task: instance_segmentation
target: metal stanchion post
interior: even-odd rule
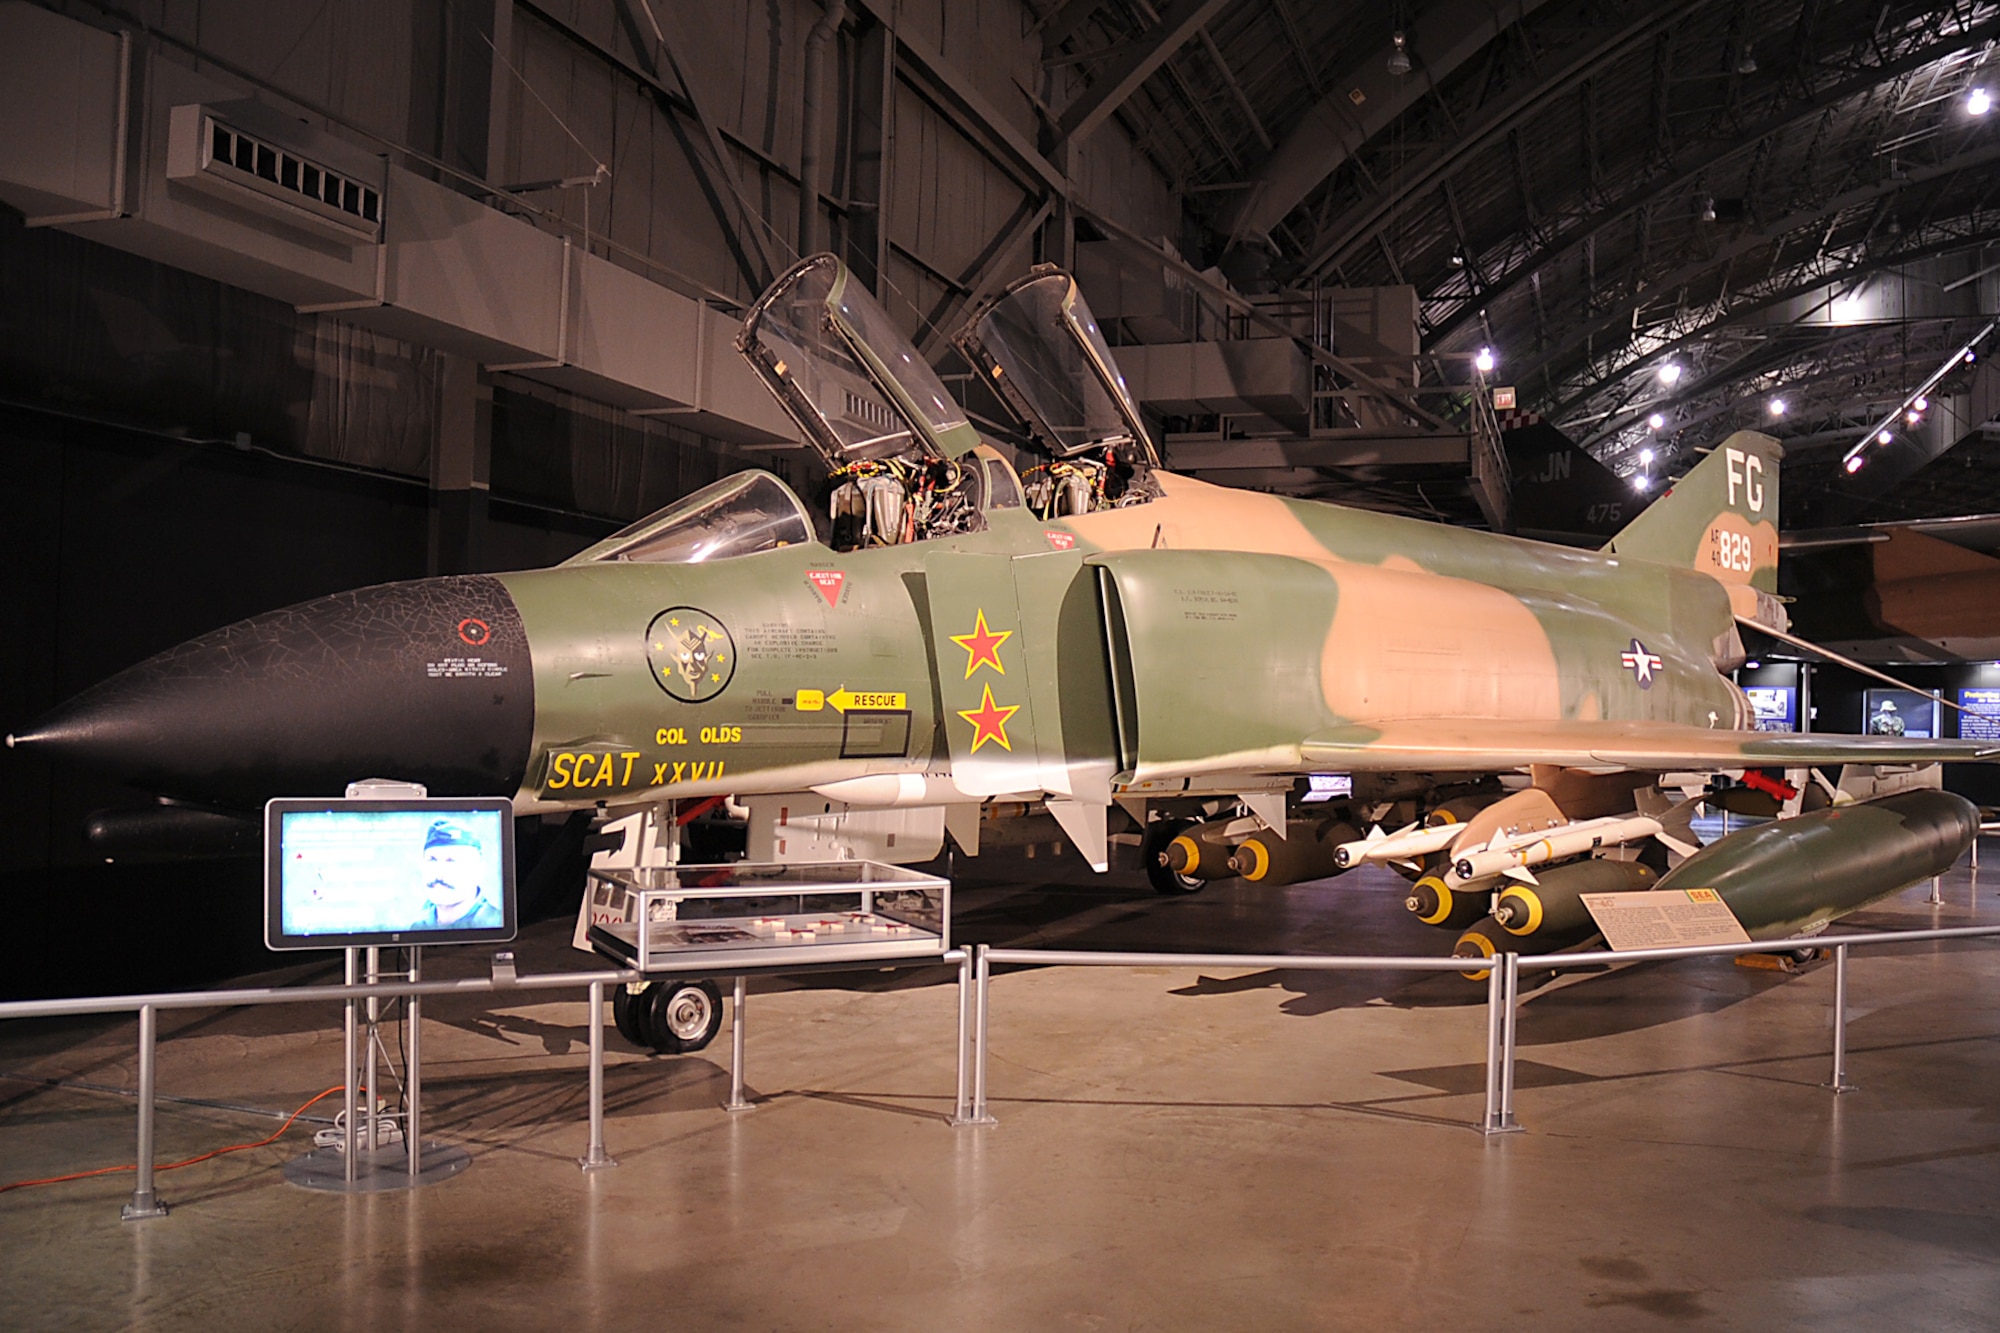
[[[961,1126],[973,1123],[969,1103],[969,1072],[971,1027],[972,981],[972,950],[962,948],[958,972],[958,989],[955,1102],[951,1125]]]
[[[617,1165],[606,1153],[603,1140],[604,1094],[604,1040],[603,1013],[605,1001],[604,982],[592,981],[589,988],[589,1139],[586,1156],[578,1161],[585,1172]]]
[[[1846,1034],[1848,945],[1838,943],[1835,947],[1835,985],[1832,1072],[1831,1080],[1825,1086],[1837,1094],[1853,1090],[1855,1086],[1846,1079]]]
[[[366,1148],[372,1168],[379,1143],[377,1108],[377,1037],[380,1014],[380,1002],[378,997],[371,995],[366,1000],[367,1011],[366,1034]],[[366,950],[366,981],[371,987],[379,981],[379,948],[369,946]]]
[[[1931,891],[1927,902],[1931,905],[1942,905],[1941,886],[1941,876],[1932,876],[1931,881]]]
[[[988,1016],[990,969],[988,946],[981,944],[976,947],[974,1011],[975,1015],[975,1039],[973,1075],[973,1095],[971,1124],[996,1124],[987,1107],[988,1033]]]
[[[413,1185],[422,1172],[421,1129],[421,996],[411,995],[405,998],[408,1038],[405,1075],[405,1084],[407,1101],[404,1128],[408,1158],[408,1173]],[[412,984],[421,981],[421,946],[410,946],[408,958],[408,979]]]
[[[732,1002],[732,1051],[730,1099],[724,1108],[732,1113],[754,1109],[754,1103],[744,1097],[744,1067],[745,1063],[747,978],[740,975],[734,979]]]
[[[1480,1128],[1482,1132],[1489,1135],[1498,1132],[1500,1125],[1500,1065],[1502,1058],[1502,1015],[1504,979],[1500,965],[1493,961],[1487,968],[1487,1015],[1488,1023],[1486,1055],[1485,1102]]]
[[[154,1188],[154,1104],[155,1100],[156,1012],[152,1005],[142,1005],[139,1010],[138,1111],[136,1174],[135,1189],[131,1200],[121,1208],[121,1217],[127,1221],[166,1216],[168,1209],[157,1198]]]
[[[1519,970],[1520,954],[1509,951],[1502,954],[1505,965],[1503,971],[1503,1012],[1500,1084],[1500,1120],[1495,1132],[1518,1132],[1521,1128],[1515,1117],[1513,1104],[1516,1068],[1516,1043],[1519,996]]]
[[[345,1003],[344,1034],[345,1065],[344,1088],[344,1179],[350,1184],[357,1179],[357,1147],[356,1132],[357,1110],[356,1072],[358,1059],[357,1042],[357,1002],[350,996]],[[360,950],[350,947],[345,950],[344,983],[349,986],[357,985]]]

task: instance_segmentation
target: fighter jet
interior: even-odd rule
[[[520,814],[591,809],[672,836],[675,809],[716,797],[747,813],[750,859],[931,859],[949,835],[968,854],[1018,813],[1052,813],[1085,859],[1104,869],[1112,830],[1135,823],[1154,886],[1171,893],[1235,875],[1281,884],[1379,860],[1414,880],[1408,909],[1483,949],[1554,946],[1575,935],[1573,900],[1586,889],[1648,887],[1655,871],[1703,857],[1659,775],[1750,791],[1791,816],[1772,855],[1730,854],[1740,914],[1773,931],[1815,927],[1955,859],[1971,838],[1972,807],[1937,790],[1898,794],[1864,820],[1835,820],[1877,768],[2000,758],[1992,742],[1763,733],[1729,672],[1744,659],[1743,628],[1787,636],[1776,588],[1780,445],[1759,433],[1734,434],[1596,552],[1208,484],[1166,471],[1078,286],[1061,270],[1040,267],[975,311],[957,342],[978,374],[1021,418],[1036,460],[1024,473],[981,436],[930,366],[833,255],[817,255],[790,269],[749,311],[737,344],[829,469],[824,502],[811,508],[773,473],[748,468],[547,569],[390,583],[249,618],[158,655],[84,692],[7,743],[115,772],[158,794],[249,810],[270,796],[332,793],[371,775],[423,783],[435,794],[506,794]],[[1771,871],[1778,855],[1873,867],[1823,892]],[[1863,854],[1886,839],[1913,844],[1893,866]],[[1499,889],[1536,899],[1510,918]]]

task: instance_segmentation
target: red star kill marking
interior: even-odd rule
[[[982,664],[990,664],[998,674],[1004,675],[1004,668],[998,656],[998,648],[1013,635],[1013,631],[994,632],[989,627],[982,608],[977,613],[975,629],[971,633],[951,637],[952,641],[968,651],[969,656],[964,678],[969,679]]]
[[[1624,667],[1634,672],[1636,681],[1641,688],[1650,689],[1654,673],[1664,666],[1663,658],[1647,651],[1642,643],[1635,638],[1631,642],[1630,648],[1621,654],[1621,662]]]
[[[980,706],[973,710],[957,710],[959,716],[972,724],[975,730],[969,753],[975,754],[988,739],[997,742],[1002,748],[1011,752],[1011,745],[1006,734],[1006,724],[1021,706],[1003,706],[996,704],[989,683],[983,686],[983,696]]]

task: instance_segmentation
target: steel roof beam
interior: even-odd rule
[[[1317,70],[1308,52],[1287,0],[1268,0],[1269,6],[1277,16],[1287,44],[1315,97],[1320,98],[1325,96],[1325,88]]]
[[[1581,407],[1595,394],[1605,391],[1613,381],[1623,381],[1688,348],[1695,341],[1709,337],[1725,325],[1838,282],[1892,269],[1916,259],[1977,247],[2000,239],[2000,224],[1968,235],[1951,237],[1936,244],[1826,270],[1818,270],[1790,285],[1764,293],[1742,306],[1696,324],[1668,342],[1630,359],[1601,375],[1545,414],[1552,419],[1563,419]],[[1592,436],[1593,443],[1632,426],[1645,415],[1637,411],[1607,425]],[[1546,368],[1540,363],[1527,374]]]
[[[1674,172],[1641,185],[1600,209],[1589,210],[1583,225],[1551,243],[1499,279],[1483,299],[1488,305],[1511,297],[1530,274],[1575,254],[1587,241],[1654,200],[1692,186],[1700,176],[1733,157],[1842,103],[1871,91],[1885,81],[1956,53],[2000,38],[2000,16],[1823,89],[1805,101],[1763,119]],[[1439,323],[1427,343],[1434,347],[1447,341],[1470,319],[1473,306],[1471,302]],[[1591,121],[1585,118],[1585,134],[1591,133]]]
[[[1177,0],[1161,14],[1161,21],[1142,41],[1122,50],[1099,71],[1094,81],[1057,117],[1056,142],[1081,142],[1128,99],[1160,67],[1226,4],[1228,0]]]
[[[2000,144],[1990,144],[1898,181],[1887,181],[1848,191],[1818,205],[1799,211],[1765,229],[1744,233],[1736,240],[1660,279],[1648,291],[1674,290],[1736,258],[1782,241],[1786,236],[1877,197],[2000,159]],[[1545,366],[1560,361],[1582,348],[1590,338],[1621,328],[1628,330],[1641,297],[1615,304],[1602,315],[1573,332],[1571,338],[1522,372],[1524,378]],[[1829,270],[1815,270],[1799,291],[1810,291],[1852,271],[1870,271],[1914,257],[1909,249],[1899,249],[1892,257],[1867,261],[1866,266],[1839,266]],[[1690,337],[1756,309],[1768,308],[1770,301],[1761,295],[1739,310],[1727,312],[1727,319],[1717,318],[1673,341],[1672,346],[1682,346]],[[1622,376],[1632,365],[1659,358],[1663,349],[1657,348],[1634,357],[1611,373]],[[1576,407],[1576,398],[1551,411],[1553,416]]]
[[[1684,11],[1649,9],[1629,25],[1605,38],[1544,78],[1523,84],[1517,92],[1482,110],[1476,130],[1450,138],[1417,167],[1399,173],[1399,191],[1381,194],[1352,212],[1337,235],[1318,238],[1303,270],[1314,273],[1341,261],[1404,208],[1410,200],[1454,170],[1470,156],[1487,150],[1495,137],[1510,130],[1552,98],[1586,82],[1593,73],[1670,24],[1684,20]],[[1347,160],[1376,129],[1368,128],[1359,136],[1341,135],[1337,123],[1319,113],[1340,99],[1328,99],[1314,109],[1274,155],[1263,176],[1267,186],[1241,230],[1250,235],[1268,217],[1273,225]],[[1322,139],[1315,152],[1292,146],[1310,132]],[[1445,72],[1428,67],[1433,87]],[[1280,212],[1277,204],[1297,192]]]
[[[1447,0],[1418,14],[1407,30],[1408,48],[1418,63],[1418,73],[1404,77],[1388,73],[1381,49],[1371,50],[1343,73],[1271,155],[1258,176],[1258,186],[1229,219],[1225,229],[1231,235],[1265,236],[1351,155],[1410,108],[1435,91],[1437,85],[1542,4],[1545,0],[1505,0],[1498,4],[1472,0]]]
[[[1273,148],[1273,142],[1254,106],[1207,29],[1203,27],[1198,32],[1198,37],[1208,57],[1234,98],[1246,121],[1267,152]]]

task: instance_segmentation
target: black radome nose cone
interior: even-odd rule
[[[520,615],[502,582],[489,576],[455,576],[384,585],[329,596],[241,621],[161,653],[80,694],[7,743],[118,776],[155,793],[249,806],[278,795],[338,796],[351,781],[375,776],[422,783],[435,795],[514,795],[525,771],[534,723],[533,671]]]

